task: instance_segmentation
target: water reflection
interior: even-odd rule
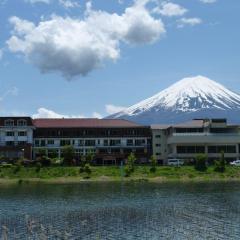
[[[240,205],[240,184],[236,183],[196,184],[164,184],[142,183],[117,184],[109,183],[86,183],[71,185],[26,185],[7,187],[0,186],[0,225],[5,227],[1,229],[1,235],[7,232],[9,239],[29,239],[37,239],[46,237],[52,239],[151,239],[240,239],[240,219],[239,215]]]

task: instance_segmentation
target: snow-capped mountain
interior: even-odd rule
[[[109,118],[122,118],[135,121],[143,124],[162,123],[175,123],[192,120],[194,118],[227,118],[230,123],[240,123],[240,94],[235,93],[226,88],[222,85],[214,81],[202,76],[198,76],[196,77],[184,78],[166,89],[153,96],[130,107],[116,114],[109,116]]]

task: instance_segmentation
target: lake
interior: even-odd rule
[[[58,185],[38,184],[26,184],[10,186],[0,186],[0,216],[1,236],[7,239],[110,239],[116,240],[147,239],[225,239],[240,239],[240,183],[179,183],[161,184],[145,182],[141,183],[89,183]]]

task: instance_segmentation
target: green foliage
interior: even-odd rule
[[[154,172],[152,173],[156,172],[157,160],[156,156],[152,155],[150,159],[151,169],[150,167],[150,172]]]
[[[42,158],[40,160],[41,165],[46,167],[51,165],[51,159],[46,156],[42,156]]]
[[[63,162],[64,165],[71,166],[73,164],[73,160],[75,155],[75,151],[73,146],[69,145],[65,145],[67,146],[64,146],[62,150]]]
[[[92,172],[91,167],[91,163],[94,157],[94,154],[89,154],[86,156],[82,156],[81,161],[81,166],[79,170],[79,173],[85,173],[87,174],[87,178],[90,178],[90,176]],[[86,179],[86,176],[85,177]]]
[[[14,174],[17,174],[22,168],[23,164],[21,160],[18,160],[15,164],[13,171]]]
[[[221,153],[221,157],[220,160],[216,161],[215,160],[215,164],[214,171],[223,173],[224,172],[225,172],[226,167],[226,163],[224,155],[224,154],[223,150]]]
[[[38,174],[40,172],[42,165],[40,162],[37,162],[36,165],[36,170],[35,170]]]
[[[131,173],[135,172],[134,171],[134,167],[136,159],[135,155],[133,154],[135,153],[131,153],[128,157],[126,166],[125,167],[125,176],[127,177],[131,175]]]
[[[195,169],[198,171],[205,171],[207,170],[206,159],[207,161],[207,156],[204,154],[198,154],[196,157]]]

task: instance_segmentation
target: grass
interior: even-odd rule
[[[207,171],[201,172],[195,170],[193,166],[174,167],[162,166],[158,166],[155,173],[150,172],[150,166],[136,166],[134,171],[130,177],[121,177],[121,170],[119,166],[92,166],[91,168],[92,172],[89,177],[86,177],[86,173],[80,173],[79,167],[63,167],[59,166],[47,167],[43,167],[38,170],[37,167],[26,167],[9,166],[0,168],[0,183],[32,181],[37,181],[59,183],[87,181],[127,181],[136,180],[159,181],[205,181],[228,180],[240,180],[240,168],[237,167],[227,166],[224,173],[215,172],[213,167],[209,167]]]

